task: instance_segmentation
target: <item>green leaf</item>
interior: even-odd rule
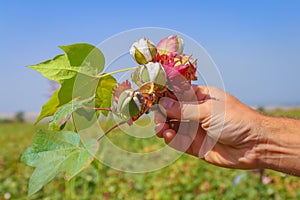
[[[51,80],[58,82],[74,77],[78,72],[80,68],[81,67],[72,67],[70,64],[68,59],[66,55],[62,54],[57,56],[50,60],[40,63],[36,65],[28,66],[30,68],[36,70],[42,74],[45,77]]]
[[[30,66],[28,67],[38,71],[45,77],[49,79],[60,83],[66,79],[70,79],[74,77],[79,73],[84,74],[88,76],[94,77],[102,71],[104,67],[104,57],[101,51],[97,48],[92,45],[88,44],[75,44],[67,46],[60,46],[66,53],[66,54],[59,55],[55,57],[51,60],[48,60],[39,64]]]
[[[96,76],[103,71],[104,65],[105,60],[103,54],[99,49],[92,45],[84,43],[79,43],[66,46],[60,46],[61,49],[65,51],[66,54],[59,55],[50,60],[41,63],[36,65],[29,66],[29,68],[35,69],[48,79],[61,83],[61,88],[54,93],[47,103],[43,105],[42,110],[36,122],[37,123],[42,119],[48,116],[52,116],[61,106],[80,96],[82,98],[86,98],[90,97],[95,94],[95,91],[98,83],[99,77]]]
[[[54,92],[52,96],[48,101],[48,102],[43,105],[42,110],[38,118],[35,123],[37,123],[42,119],[46,117],[54,115],[54,114],[61,106],[66,104],[70,102],[74,99],[79,97],[82,99],[88,98],[94,95],[99,81],[99,78],[95,78],[78,73],[76,77],[70,78],[72,79],[63,80],[61,84],[61,88]]]
[[[102,77],[91,84],[90,85],[92,86],[86,86],[82,88],[82,91],[79,87],[78,90],[82,95],[86,89],[92,87],[93,93],[95,96],[94,102],[92,102],[88,105],[89,107],[102,108],[109,108],[111,107],[112,99],[112,91],[116,84],[116,81],[112,76],[108,75]],[[85,129],[93,124],[97,121],[98,118],[100,113],[101,113],[106,116],[110,112],[108,111],[100,111],[88,110],[81,108],[80,108],[73,113],[72,118],[73,116],[73,121],[76,126],[76,130],[80,130]]]
[[[112,100],[112,96],[113,90],[117,82],[115,78],[109,75],[107,76],[101,77],[98,83],[97,89],[96,90],[95,103],[95,107],[100,108],[110,108],[111,106]],[[106,117],[109,111],[101,111]]]
[[[49,131],[40,131],[36,134],[31,146],[26,149],[20,160],[30,166],[35,167],[35,169],[30,179],[29,184],[28,195],[30,196],[35,193],[39,190],[46,184],[52,180],[58,173],[64,173],[65,180],[69,180],[90,165],[98,148],[98,143],[94,141],[91,141],[83,145],[80,140],[80,136],[74,132],[68,131],[61,132]]]
[[[38,117],[35,123],[36,124],[42,119],[46,117],[51,116],[55,113],[60,103],[59,104],[59,100],[58,96],[59,90],[56,90],[53,94],[52,96],[43,106],[39,116]]]
[[[59,93],[59,99],[66,100],[68,100],[80,97],[82,99],[88,98],[94,95],[99,81],[99,77],[93,77],[87,76],[83,74],[78,74],[77,76],[72,78],[72,79],[65,80],[63,84]]]
[[[84,66],[84,68],[87,68],[92,67],[92,74],[95,75],[103,71],[104,67],[104,63],[105,61],[103,53],[97,48],[94,46],[90,44],[82,43],[77,43],[79,44],[74,44],[66,46],[60,46],[61,49],[64,50],[68,57],[71,66]]]
[[[49,125],[49,129],[52,130],[61,130],[62,126],[69,120],[73,112],[74,112],[80,108],[84,107],[84,104],[90,102],[94,97],[90,98],[81,100],[75,100],[59,108],[55,113],[52,119],[50,120]]]

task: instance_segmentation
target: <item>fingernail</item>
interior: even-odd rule
[[[163,98],[160,100],[160,104],[166,109],[171,109],[174,105],[175,102],[172,100],[168,98]]]
[[[173,137],[173,133],[169,131],[167,131],[164,133],[165,137],[166,138],[171,139]]]
[[[161,131],[161,130],[163,126],[163,124],[159,123],[161,124],[156,124],[155,129],[156,134],[157,132]]]

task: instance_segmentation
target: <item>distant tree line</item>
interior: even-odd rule
[[[25,121],[25,113],[22,111],[18,111],[18,113],[17,111],[12,119],[8,118],[4,118],[0,119],[0,123],[14,123],[12,122],[24,123]]]

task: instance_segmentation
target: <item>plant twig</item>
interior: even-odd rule
[[[92,107],[84,106],[82,107],[88,110],[94,110],[107,111],[112,111],[112,109],[110,108],[100,108]]]
[[[105,73],[98,76],[100,78],[102,78],[106,76],[118,73],[128,71],[137,69],[137,67],[133,67],[131,68],[126,68],[118,70],[111,72]]]
[[[120,126],[121,125],[125,124],[126,122],[127,124],[127,121],[123,121],[115,125],[110,128],[105,132],[103,132],[105,133],[97,138],[97,142],[98,142],[105,136],[109,133],[114,129]]]

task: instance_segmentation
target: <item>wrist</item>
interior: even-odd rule
[[[300,165],[298,161],[300,153],[300,139],[299,130],[297,130],[298,125],[300,125],[299,121],[295,120],[265,116],[261,116],[261,123],[259,127],[258,133],[258,139],[255,152],[256,150],[258,157],[259,168],[266,168],[287,173],[296,175],[300,176]]]
[[[259,168],[264,168],[273,169],[278,167],[276,166],[280,166],[277,159],[275,159],[274,150],[277,149],[277,151],[280,151],[280,147],[276,147],[278,146],[274,137],[274,130],[272,130],[274,125],[274,119],[271,117],[262,115],[260,120],[260,124],[258,130],[258,138],[256,148],[256,150],[258,157]]]

